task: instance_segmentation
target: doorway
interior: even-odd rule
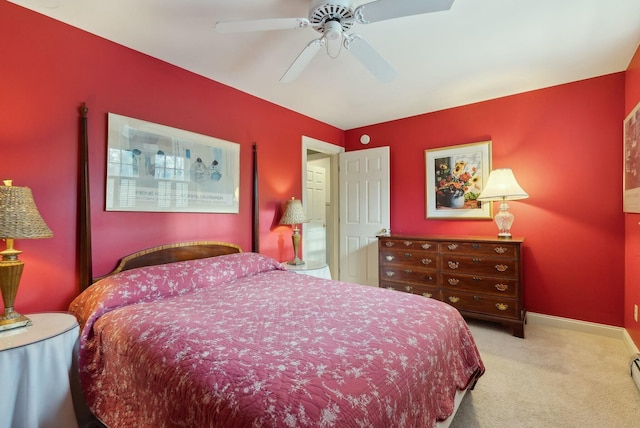
[[[302,136],[302,203],[307,211],[307,217],[311,220],[302,226],[302,250],[303,260],[310,261],[323,261],[327,263],[333,279],[339,279],[339,238],[338,215],[339,211],[338,176],[338,154],[343,152],[345,148],[319,140],[304,136]]]

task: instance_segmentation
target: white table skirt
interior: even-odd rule
[[[287,270],[301,274],[327,279],[331,279],[331,275],[330,270],[326,262],[312,261],[308,261],[301,265],[290,265],[285,262],[283,264]]]
[[[34,326],[0,332],[0,371],[1,375],[0,428],[77,428],[77,424],[71,392],[70,379],[74,347],[79,335],[79,328],[74,316],[65,313],[27,314]]]

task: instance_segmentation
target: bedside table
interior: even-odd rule
[[[283,265],[286,270],[301,274],[322,278],[327,279],[331,279],[331,275],[330,270],[326,262],[314,261],[308,261],[301,265],[290,265],[285,262]]]
[[[77,423],[72,399],[70,377],[75,345],[79,336],[79,328],[76,318],[69,313],[43,313],[26,315],[34,322],[31,326],[0,332],[0,373],[2,373],[2,400],[0,400],[0,421],[4,422],[9,421],[8,427],[66,427],[76,428]]]

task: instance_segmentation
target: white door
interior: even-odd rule
[[[327,262],[326,233],[326,168],[320,166],[314,165],[310,162],[307,164],[306,185],[306,212],[309,222],[304,225],[306,232],[303,246],[304,245],[306,261],[316,261]]]
[[[389,146],[370,149],[353,151],[340,154],[339,182],[340,190],[340,265],[339,280],[367,285],[378,286],[378,258],[377,235],[388,232],[390,224],[390,201]]]

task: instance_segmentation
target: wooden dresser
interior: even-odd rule
[[[457,308],[463,316],[502,323],[510,327],[514,336],[524,338],[524,327],[526,311],[523,305],[522,258],[522,238],[504,239],[480,237],[446,236],[416,236],[391,235],[379,237],[379,286],[420,295],[441,300]]]

